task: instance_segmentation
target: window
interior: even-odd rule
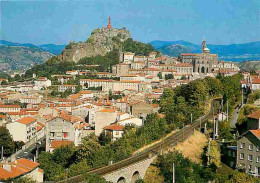
[[[236,157],[236,153],[237,152],[233,151],[233,157]]]
[[[240,148],[242,148],[242,150],[245,146],[245,143],[241,142],[240,144]]]
[[[65,139],[68,135],[68,133],[67,132],[63,132],[63,136]]]
[[[248,165],[249,172],[250,171],[252,170],[252,165]]]
[[[258,162],[259,164],[260,160],[260,156],[258,156],[256,160],[256,162]]]
[[[257,144],[256,149],[257,153],[259,150],[259,146]]]
[[[231,150],[228,150],[228,155],[231,156]]]
[[[248,155],[248,161],[252,161],[253,157],[252,155]]]
[[[240,153],[240,159],[243,160],[244,158],[244,153]]]
[[[249,150],[253,151],[251,150],[253,150],[253,145],[251,144],[249,144]]]

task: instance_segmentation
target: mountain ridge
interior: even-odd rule
[[[46,51],[51,53],[55,55],[59,55],[65,47],[65,45],[48,44],[35,45],[30,43],[16,43],[4,40],[0,40],[0,46],[14,46],[23,47],[38,48],[42,50],[42,51]]]

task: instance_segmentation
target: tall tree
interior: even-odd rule
[[[4,156],[10,156],[13,152],[14,154],[15,148],[15,144],[7,128],[1,126],[0,129],[0,153],[3,145],[4,151]]]

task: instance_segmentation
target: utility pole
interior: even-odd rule
[[[228,120],[228,115],[229,117],[228,113],[229,113],[228,109],[228,105],[229,101],[227,99],[227,122]]]
[[[3,160],[3,154],[4,148],[2,144],[1,153],[1,160]]]
[[[193,121],[192,122],[193,119],[193,114],[191,112],[191,124]]]
[[[201,116],[200,118],[200,133],[201,131]]]
[[[213,126],[213,140],[215,140],[215,134],[216,130],[215,125],[215,118],[213,118],[214,123]]]
[[[243,99],[244,101],[243,92],[243,86],[242,89],[242,107],[244,102]]]
[[[182,128],[183,132],[183,143],[184,141],[184,122],[183,125],[183,130]]]
[[[172,181],[173,179],[172,183],[175,183],[175,167],[173,162],[173,177]]]

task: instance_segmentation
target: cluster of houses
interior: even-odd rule
[[[238,67],[230,62],[217,62],[213,64],[212,59],[205,62],[205,58],[212,58],[209,54],[209,50],[204,49],[203,56],[199,55],[192,56],[182,55],[180,59],[166,56],[156,57],[156,52],[149,53],[149,56],[139,56],[132,53],[123,53],[121,62],[113,67],[111,72],[95,72],[96,65],[86,65],[86,70],[76,70],[68,71],[62,75],[52,75],[51,78],[42,77],[36,78],[34,74],[34,80],[6,85],[1,85],[0,90],[0,126],[7,127],[14,141],[23,141],[26,145],[46,137],[46,152],[52,152],[58,147],[70,144],[78,146],[82,143],[82,139],[92,133],[98,136],[102,133],[111,137],[112,141],[122,137],[126,125],[133,125],[138,128],[143,125],[145,119],[148,114],[157,113],[160,118],[165,116],[159,113],[159,106],[152,101],[159,100],[165,87],[169,87],[174,88],[180,85],[185,84],[193,80],[207,76],[215,77],[217,71],[224,75],[233,75],[239,71]],[[38,168],[38,163],[31,160],[19,159],[11,162],[3,162],[0,165],[0,179],[14,178],[21,175],[29,175],[36,181],[41,182],[42,170]],[[50,90],[56,87],[58,92],[65,92],[69,90],[73,93],[66,98],[54,97],[50,97]],[[28,166],[28,171],[20,174],[11,173],[16,171],[20,166]],[[96,76],[96,79],[80,79],[78,78],[88,78],[88,74]],[[77,79],[79,79],[79,84],[70,84]],[[10,172],[2,175],[1,170]],[[57,81],[54,86],[52,82],[55,78]],[[77,87],[81,88],[77,92]]]

